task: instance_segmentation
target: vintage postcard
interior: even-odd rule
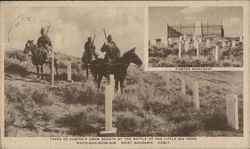
[[[0,2],[1,36],[1,143],[2,149],[51,148],[180,148],[249,148],[249,2],[245,1],[234,2],[230,1],[192,1],[171,1],[161,2],[141,1],[133,2],[111,1],[107,2],[99,1],[82,2],[78,1],[52,2],[37,2]]]

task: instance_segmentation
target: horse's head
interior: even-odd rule
[[[25,49],[23,51],[27,60],[29,60],[28,54],[31,50],[32,52],[32,50],[35,46],[33,42],[33,40],[28,40],[26,44],[25,45]]]
[[[33,46],[34,46],[33,40],[28,40],[25,45],[25,48],[23,52],[25,53],[23,54],[29,54],[27,53],[31,51]]]
[[[100,50],[102,52],[107,52],[108,47],[106,43],[104,43]]]
[[[124,61],[128,62],[129,63],[133,63],[137,65],[138,67],[138,68],[143,64],[141,60],[137,54],[135,53],[135,49],[137,48],[134,48],[130,50],[123,54],[123,57],[122,57]]]

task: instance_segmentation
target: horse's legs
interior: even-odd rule
[[[94,72],[93,71],[94,81],[97,81],[97,74],[98,73]]]
[[[50,71],[50,75],[49,79],[50,77],[52,81],[52,76],[51,78],[52,74],[52,67],[51,66],[53,65],[49,64]]]
[[[100,89],[100,85],[103,75],[100,75],[99,73],[97,83],[98,87],[98,91]]]
[[[56,72],[56,76],[58,76],[59,75],[58,71],[58,67],[56,66],[55,68]]]
[[[37,78],[39,78],[39,65],[36,65],[37,74]]]
[[[119,82],[116,78],[115,81],[115,92],[119,91],[118,90],[118,84]]]
[[[88,74],[89,76],[88,69],[88,65],[86,68],[86,74],[88,80]]]
[[[54,62],[54,67],[56,71],[56,76],[60,75],[59,74],[58,71],[58,66],[57,59],[55,59]]]
[[[123,86],[124,81],[124,78],[120,79],[120,89],[122,95],[123,93],[124,84]]]
[[[43,70],[43,65],[41,65],[41,79],[44,79]]]

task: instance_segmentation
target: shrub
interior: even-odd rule
[[[21,50],[7,50],[5,54],[6,58],[9,58],[16,59],[21,62],[26,61],[26,57],[25,56]]]
[[[118,96],[116,97],[114,101],[113,99],[113,106],[115,111],[131,111],[140,110],[142,107],[142,102],[138,100],[138,97],[134,95],[130,94],[124,94],[120,96]]]
[[[219,111],[213,111],[205,115],[203,115],[203,119],[204,127],[206,130],[225,130],[227,128],[226,123],[227,125],[227,121],[225,113],[223,113]]]
[[[8,73],[17,74],[21,75],[22,76],[27,76],[29,74],[27,69],[24,67],[18,64],[17,64],[12,63],[4,67],[4,71]]]
[[[17,116],[16,111],[16,110],[14,106],[6,101],[5,100],[4,114],[5,112],[4,123],[5,128],[10,127],[8,126],[13,126],[16,120],[16,114]]]
[[[165,111],[165,110],[170,104],[170,102],[167,97],[151,97],[151,99],[148,99],[148,100],[144,102],[144,109],[147,111],[151,111],[155,114],[159,114]]]
[[[51,119],[52,115],[51,111],[43,107],[46,106],[53,104],[50,93],[46,93],[45,89],[37,88],[25,87],[20,84],[15,84],[15,85],[8,82],[5,82],[5,102],[9,103],[14,107],[14,111],[15,111],[21,114],[17,118],[25,122],[23,127],[24,127],[28,128],[32,130],[36,128],[37,122],[37,121],[42,120],[48,121]],[[8,113],[5,113],[6,118],[7,118],[6,122],[10,121],[12,119],[11,118]],[[12,109],[8,107],[7,109]]]
[[[75,113],[73,113],[69,114],[56,121],[57,123],[58,124],[65,127],[69,127],[72,131],[73,135],[74,134],[82,135],[83,133],[94,132],[100,131],[102,126],[104,126],[104,112],[96,109],[100,109],[101,108],[93,105],[87,105],[89,106],[84,106],[82,111]]]
[[[73,103],[90,104],[95,104],[99,105],[104,103],[104,94],[98,91],[97,88],[94,83],[88,82],[87,82],[81,86],[78,85],[80,84],[75,83],[74,85],[73,83],[69,85],[65,86],[60,86],[61,97],[62,96],[63,96],[66,103]]]
[[[52,97],[51,93],[47,92],[43,89],[41,90],[37,90],[33,91],[32,96],[31,94],[32,98],[32,101],[33,99],[35,103],[43,106],[47,105],[51,105],[53,103],[52,98]]]
[[[141,123],[140,136],[168,136],[172,130],[174,126],[173,126],[171,122],[167,122],[160,117],[157,116],[152,114],[146,114]]]
[[[135,133],[132,135],[135,135],[141,128],[141,123],[143,119],[141,117],[137,116],[130,112],[125,112],[123,113],[116,117],[118,118],[117,119],[116,124],[118,131],[125,132],[131,132]]]
[[[186,121],[176,124],[176,127],[172,130],[171,135],[172,136],[190,136],[191,134],[192,133],[197,130],[199,129],[199,125],[200,121],[194,120],[188,120],[190,121]]]

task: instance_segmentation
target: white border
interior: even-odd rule
[[[227,2],[223,1],[208,1],[204,2],[190,1],[178,1],[156,2],[125,2],[103,2],[99,1],[95,2],[61,2],[0,2],[1,10],[1,15],[5,8],[10,6],[27,7],[90,7],[94,7],[127,6],[131,7],[144,6],[146,8],[149,6],[191,6],[195,5],[204,6],[244,6],[244,23],[243,27],[244,31],[244,83],[244,132],[243,137],[195,137],[199,140],[195,141],[182,141],[174,142],[168,145],[130,145],[132,146],[124,145],[77,145],[73,142],[63,141],[55,142],[57,141],[50,141],[48,137],[3,137],[3,125],[4,100],[4,96],[3,92],[4,84],[3,64],[4,46],[1,40],[1,86],[1,123],[1,143],[3,146],[3,148],[33,148],[31,149],[40,148],[212,148],[249,148],[249,50],[249,2],[244,1],[239,1],[235,2],[231,1]],[[145,54],[147,50],[148,41],[146,39],[145,44]],[[1,22],[1,38],[3,35],[3,25]],[[145,24],[145,30],[149,27]],[[149,32],[145,31],[145,36]],[[237,71],[231,69],[229,71]],[[147,22],[147,19],[144,20]]]

